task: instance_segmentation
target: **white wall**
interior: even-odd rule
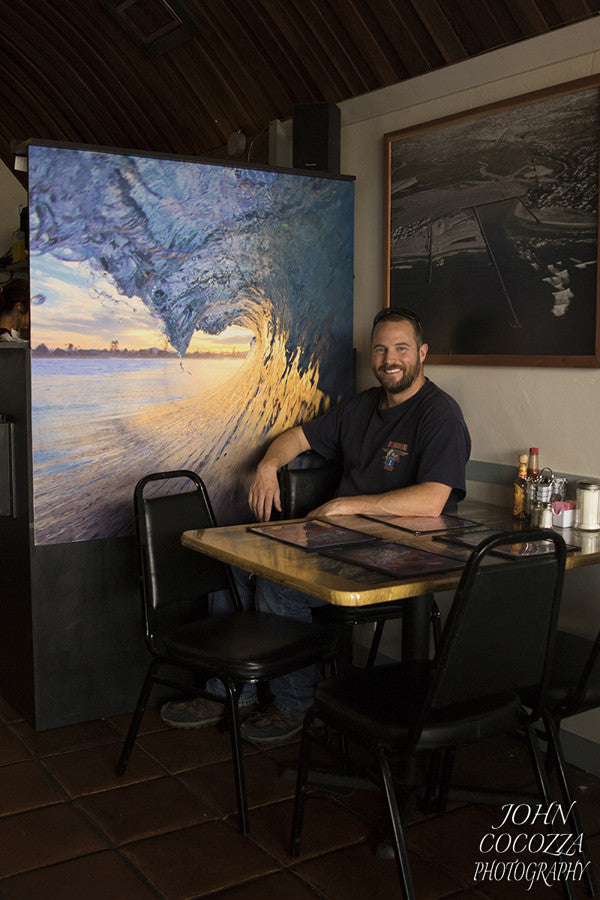
[[[359,350],[359,388],[375,383],[369,369],[369,335],[372,318],[382,304],[383,200],[383,134],[419,123],[600,72],[600,18],[587,21],[340,104],[342,112],[342,172],[356,175],[355,301],[355,343]],[[464,366],[428,366],[427,375],[459,401],[471,431],[474,460],[515,465],[519,453],[534,445],[540,447],[541,462],[558,471],[600,478],[600,369],[570,369]],[[592,635],[600,624],[600,574],[595,567],[568,574],[563,616],[572,631]],[[600,744],[600,712],[595,711],[570,721],[570,731]],[[469,484],[471,498],[499,502],[499,496],[510,500],[505,488],[485,486]],[[400,623],[390,622],[385,629],[381,652],[397,657]],[[365,632],[358,640],[367,643]]]

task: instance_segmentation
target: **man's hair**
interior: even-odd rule
[[[26,310],[29,309],[29,291],[25,282],[20,279],[13,278],[0,286],[0,315],[12,312],[18,304],[22,304]]]
[[[395,306],[389,306],[381,310],[374,318],[371,333],[371,339],[376,326],[382,321],[406,321],[410,322],[413,328],[417,345],[419,347],[424,343],[423,325],[417,315],[411,309]]]

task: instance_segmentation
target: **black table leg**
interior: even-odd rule
[[[426,594],[411,598],[406,601],[406,607],[402,619],[402,638],[401,657],[403,661],[422,659],[428,659],[430,654],[430,643],[431,611],[434,598],[432,594]]]
[[[426,594],[407,599],[402,621],[402,634],[401,655],[402,661],[428,659],[430,654],[430,635],[432,606],[434,598],[432,594]],[[414,799],[414,789],[424,778],[424,760],[414,758],[409,761],[395,766],[394,775],[400,783],[408,787],[408,795],[404,800],[405,810]],[[387,859],[395,858],[391,836],[391,826],[386,822],[382,837],[376,848],[375,854],[378,858]]]

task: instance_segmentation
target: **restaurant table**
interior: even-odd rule
[[[182,532],[182,543],[188,547],[232,565],[319,598],[334,605],[357,606],[406,599],[406,608],[402,621],[401,655],[403,660],[428,658],[430,654],[430,626],[431,594],[456,588],[460,580],[462,569],[416,576],[403,579],[391,579],[384,574],[283,543],[249,531],[246,524]],[[434,540],[435,534],[418,535],[360,516],[328,516],[327,521],[371,534],[378,537],[454,558],[466,563],[472,550]],[[520,527],[512,518],[512,511],[498,506],[465,500],[460,506],[446,512],[477,522],[469,530],[475,531],[487,528],[520,531]],[[600,532],[584,532],[574,529],[556,529],[567,543],[581,547],[567,555],[566,569],[600,563]],[[395,775],[406,784],[419,784],[417,768],[413,763]],[[379,855],[386,856],[388,839],[384,839],[378,850]]]
[[[406,598],[406,612],[403,619],[402,658],[422,658],[429,655],[429,604],[422,599],[433,593],[456,589],[463,569],[412,576],[404,579],[390,578],[384,574],[283,543],[249,531],[247,524],[186,531],[182,534],[182,543],[188,547],[232,565],[335,605],[358,606]],[[455,545],[438,542],[434,534],[418,535],[360,516],[329,516],[327,521],[400,543],[466,562],[471,551]],[[479,523],[468,530],[491,528],[519,531],[521,527],[513,521],[510,509],[472,501],[465,501],[450,513]],[[568,554],[566,569],[600,563],[600,532],[584,532],[574,529],[556,529],[568,542],[581,548]]]

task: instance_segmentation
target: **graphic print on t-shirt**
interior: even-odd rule
[[[385,470],[392,471],[397,462],[399,462],[401,456],[406,456],[408,453],[408,449],[406,444],[393,441],[388,441],[387,445],[384,448],[384,461],[383,466]]]

